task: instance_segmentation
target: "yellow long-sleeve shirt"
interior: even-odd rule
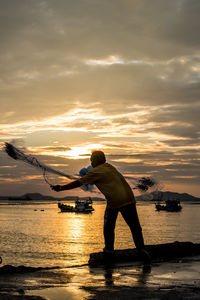
[[[133,192],[131,188],[123,176],[117,171],[115,167],[107,163],[104,163],[90,170],[86,175],[78,180],[84,185],[95,184],[105,197],[107,201],[107,206],[110,208],[119,208],[128,204],[135,203],[135,198]]]

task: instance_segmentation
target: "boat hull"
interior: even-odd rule
[[[60,203],[58,203],[58,208],[59,208],[61,212],[69,212],[84,213],[90,213],[95,210],[94,209],[92,206],[87,206],[89,205],[85,206],[84,205],[78,206],[77,204],[74,208],[74,206],[67,205]]]
[[[157,211],[161,211],[176,212],[181,211],[182,207],[183,206],[178,205],[180,206],[174,207],[169,207],[162,205],[158,204],[155,206]]]

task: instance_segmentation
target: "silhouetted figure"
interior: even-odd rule
[[[58,192],[60,191],[72,189],[79,187],[82,185],[95,184],[99,190],[103,193],[107,201],[107,206],[105,211],[104,220],[104,234],[105,244],[104,253],[108,256],[112,256],[114,249],[115,228],[117,216],[120,211],[124,219],[130,228],[136,248],[137,248],[145,264],[150,264],[150,257],[148,253],[144,248],[144,243],[141,226],[139,220],[136,208],[136,203],[135,198],[133,192],[131,188],[123,176],[111,164],[106,163],[105,154],[101,151],[94,151],[91,156],[91,164],[93,168],[87,172],[87,174],[81,178],[66,185],[59,185],[51,186],[52,189]]]

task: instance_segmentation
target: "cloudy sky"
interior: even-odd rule
[[[200,149],[200,115],[199,86],[200,73],[199,22],[200,0],[36,0],[0,0],[0,99],[1,103],[0,116],[0,142],[2,146],[5,141],[12,142],[48,165],[69,174],[77,174],[81,167],[89,165],[89,155],[93,149],[101,149],[106,153],[108,161],[118,168],[123,174],[129,177],[152,176],[158,180],[163,189],[182,193],[186,192],[200,197],[199,181]],[[46,194],[56,195],[43,180],[40,171],[11,159],[1,149],[0,156],[0,195],[19,195],[29,192],[38,192]],[[53,183],[65,183],[64,178],[50,177]],[[77,190],[72,192],[64,192],[61,196],[77,193]]]

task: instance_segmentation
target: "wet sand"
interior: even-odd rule
[[[193,256],[169,261],[153,263],[151,269],[144,270],[141,264],[137,262],[118,264],[113,267],[102,267],[94,268],[87,266],[71,268],[60,268],[32,270],[21,272],[16,269],[12,269],[12,273],[1,273],[0,278],[0,299],[6,300],[15,299],[28,299],[32,300],[41,299],[60,300],[69,299],[73,300],[84,299],[95,300],[112,299],[171,299],[196,299],[200,300],[200,256]]]
[[[88,297],[89,300],[120,299],[126,300],[133,299],[149,299],[153,300],[160,299],[170,299],[168,300],[177,299],[175,300],[184,299],[189,299],[200,300],[200,256],[196,257],[185,258],[168,262],[153,263],[150,271],[144,272],[142,266],[138,266],[134,267],[126,266],[115,269],[113,273],[107,270],[107,274],[105,277],[105,287],[99,285],[86,287],[86,290],[93,294]]]

